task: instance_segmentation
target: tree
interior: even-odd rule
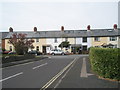
[[[65,48],[63,47],[68,48],[70,45],[68,41],[64,41],[57,47]]]
[[[28,52],[28,49],[30,49],[34,48],[33,44],[34,40],[31,39],[29,40],[26,38],[27,34],[18,33],[20,34],[15,33],[10,37],[9,42],[10,43],[14,46],[15,50],[18,55],[22,55]]]
[[[3,53],[5,51],[7,50],[4,48],[2,48]]]

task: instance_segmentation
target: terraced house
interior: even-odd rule
[[[78,50],[86,51],[91,47],[96,47],[103,46],[111,44],[113,48],[120,48],[120,29],[118,29],[116,24],[115,24],[112,29],[91,29],[89,24],[86,30],[65,30],[63,26],[62,25],[61,30],[51,31],[38,31],[36,27],[32,30],[34,31],[24,32],[20,31],[18,32],[11,30],[8,31],[10,32],[2,32],[2,42],[3,48],[7,49],[5,50],[10,50],[14,51],[14,47],[10,44],[8,42],[13,33],[22,33],[27,34],[27,39],[32,39],[36,42],[33,43],[34,47],[33,51],[34,50],[36,50],[45,53],[49,53],[50,50],[55,49],[60,49],[62,48],[57,46],[62,43],[60,42],[67,41],[70,43],[70,47],[66,49],[67,48],[63,48],[63,50],[66,50],[70,52],[71,53],[75,53],[80,51]]]

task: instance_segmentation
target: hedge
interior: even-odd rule
[[[120,60],[119,62],[120,58],[120,47],[119,49],[117,48],[112,49],[114,48],[91,48],[90,51],[89,56],[92,70],[100,76],[106,78],[114,79],[120,81]]]

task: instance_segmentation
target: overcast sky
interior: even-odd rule
[[[0,18],[2,22],[0,22],[0,30],[4,31],[8,31],[9,26],[10,27],[13,27],[14,31],[32,31],[34,26],[38,27],[38,31],[49,30],[60,30],[60,26],[64,26],[66,30],[73,30],[86,29],[87,25],[91,25],[92,30],[93,29],[98,28],[113,28],[113,24],[118,24],[118,1],[120,0],[114,0],[114,2],[111,0],[90,0],[79,0],[81,1],[75,0],[68,1],[64,0],[65,1],[57,0],[59,1],[52,0],[51,2],[47,0],[44,1],[30,0],[19,1],[13,0],[2,0],[0,3]]]

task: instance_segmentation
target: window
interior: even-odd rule
[[[94,41],[100,41],[100,37],[96,37],[95,36]]]
[[[68,41],[68,38],[65,38],[65,41]]]
[[[36,39],[36,42],[39,42],[39,39]]]
[[[117,37],[110,37],[110,41],[116,41],[117,39]]]
[[[83,46],[83,50],[86,51],[87,51],[87,46]]]
[[[11,45],[9,49],[10,49],[11,52],[12,50],[12,46]]]
[[[39,51],[39,46],[38,47],[37,45],[36,50]]]
[[[56,39],[55,37],[54,42],[57,43],[57,38]]]
[[[83,42],[87,42],[87,37],[83,37]]]

